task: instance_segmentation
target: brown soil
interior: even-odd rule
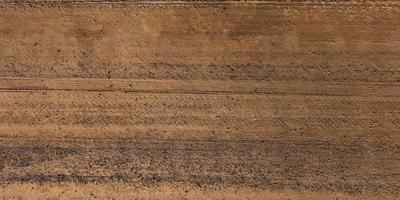
[[[400,199],[400,4],[395,1],[344,0],[314,1],[115,1],[7,0],[0,3],[0,199],[277,199]]]

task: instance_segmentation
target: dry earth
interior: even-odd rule
[[[185,1],[23,0],[1,0],[0,8],[0,199],[263,199],[400,199],[400,2],[391,0],[324,0],[216,1]]]

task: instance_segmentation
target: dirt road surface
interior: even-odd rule
[[[0,8],[0,199],[325,199],[400,199],[400,2],[392,0],[351,0],[181,1],[27,0],[1,0]]]

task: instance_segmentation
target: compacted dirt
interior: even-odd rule
[[[0,8],[0,199],[258,199],[400,199],[400,3],[396,1],[370,0],[347,0],[195,1],[158,1],[48,0],[1,0]]]

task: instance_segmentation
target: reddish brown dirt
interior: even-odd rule
[[[400,191],[400,5],[397,1],[303,1],[156,1],[87,1],[32,0],[28,1],[0,1],[0,198],[5,199],[133,199],[346,199],[399,199]]]

